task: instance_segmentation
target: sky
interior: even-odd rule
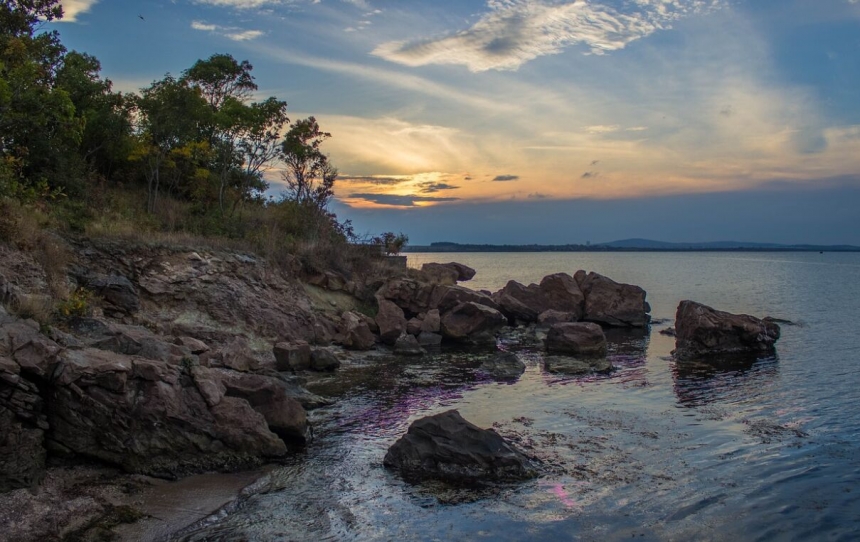
[[[64,0],[65,22],[49,25],[59,30],[67,47],[95,55],[117,91],[134,92],[169,73],[176,74],[216,52],[252,62],[261,100],[273,95],[288,102],[291,120],[313,116],[333,137],[322,146],[340,172],[332,209],[361,233],[404,232],[413,245],[441,241],[469,243],[593,243],[635,237],[681,242],[725,240],[860,245],[860,0]],[[279,175],[276,168],[266,174],[277,192]]]

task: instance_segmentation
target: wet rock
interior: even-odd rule
[[[334,371],[340,367],[341,363],[337,356],[330,350],[323,348],[316,348],[312,351],[310,368],[315,371],[320,371],[329,372]]]
[[[139,296],[135,287],[126,277],[119,275],[113,275],[109,276],[92,278],[87,285],[98,297],[102,298],[107,308],[127,314],[134,314],[140,310],[140,301]]]
[[[379,325],[380,333],[380,338],[385,344],[393,345],[397,340],[406,330],[407,322],[403,310],[394,303],[385,299],[378,300],[379,307],[375,322]]]
[[[488,343],[487,336],[491,337],[494,332],[500,329],[507,323],[507,319],[499,311],[484,305],[472,302],[467,302],[459,305],[442,317],[441,322],[441,330],[444,337],[461,342],[475,342]]]
[[[291,342],[281,342],[276,344],[273,349],[273,353],[276,361],[276,369],[279,371],[298,371],[310,369],[312,361],[312,354],[310,346],[306,341],[295,341]]]
[[[476,270],[470,267],[460,263],[454,262],[450,262],[443,265],[452,269],[456,270],[458,274],[457,281],[468,281],[474,278],[476,274]]]
[[[370,350],[375,346],[376,338],[366,319],[362,318],[363,315],[352,312],[347,312],[343,314],[343,323],[341,333],[341,344],[348,349],[357,350]]]
[[[443,338],[440,334],[423,331],[418,335],[418,341],[421,346],[426,347],[437,347],[441,345]]]
[[[579,322],[575,323],[566,323],[554,324],[548,332],[546,342],[546,350],[552,353],[562,353],[585,357],[598,357],[605,356],[607,352],[607,345],[604,333],[599,325],[588,322]]]
[[[409,334],[405,334],[400,337],[397,340],[394,347],[394,354],[402,356],[422,356],[425,352],[419,343],[418,339],[414,336]]]
[[[566,356],[547,356],[544,360],[544,366],[547,371],[553,373],[559,373],[573,375],[578,375],[594,373],[602,373],[611,371],[613,368],[610,362],[604,358],[578,358]]]
[[[377,292],[377,297],[391,301],[404,310],[408,311],[413,314],[418,314],[436,307],[431,307],[431,301],[436,285],[407,278],[391,279],[383,285]]]
[[[503,481],[519,481],[537,476],[537,470],[531,460],[507,442],[493,430],[484,430],[463,419],[456,409],[417,420],[411,424],[406,434],[389,449],[384,459],[384,466],[398,471],[408,479],[439,479],[451,482]]]
[[[644,327],[650,323],[650,307],[645,300],[646,292],[638,286],[618,283],[608,278],[593,272],[586,275],[584,271],[578,271],[575,277],[585,297],[585,306],[584,315],[582,319],[608,326],[627,327]]]
[[[675,359],[692,360],[717,356],[757,355],[771,355],[774,351],[776,342],[780,336],[780,328],[776,323],[741,314],[737,315],[717,310],[693,301],[685,300],[680,303],[676,315],[675,327],[676,337],[676,348],[674,352]]]
[[[509,379],[516,379],[524,373],[526,366],[515,353],[509,352],[503,352],[486,361],[481,365],[481,369],[491,374],[494,378],[506,380]]]
[[[530,322],[536,321],[540,313],[546,310],[546,301],[539,287],[533,284],[526,286],[511,279],[503,289],[492,296],[498,304],[502,312],[510,319],[515,321]]]
[[[407,323],[406,329],[406,333],[410,335],[417,336],[421,332],[422,320],[415,318],[411,318]]]
[[[577,319],[581,319],[583,314],[585,302],[585,298],[578,284],[573,277],[565,273],[556,273],[543,278],[539,286],[539,288],[547,302],[544,309],[574,314]]]

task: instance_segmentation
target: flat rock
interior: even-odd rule
[[[599,325],[588,322],[577,322],[575,323],[564,323],[554,324],[549,330],[546,341],[546,350],[552,353],[561,353],[584,357],[601,357],[607,354],[607,345],[604,333]]]
[[[505,380],[512,379],[516,379],[524,373],[526,366],[515,353],[509,352],[503,352],[486,361],[481,365],[481,369],[487,372],[495,378]]]

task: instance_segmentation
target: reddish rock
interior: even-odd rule
[[[499,306],[490,296],[462,286],[454,285],[438,285],[434,291],[430,304],[432,308],[438,309],[440,313],[444,313],[463,303],[472,302],[498,310]]]
[[[379,308],[377,313],[376,320],[380,330],[380,339],[387,344],[393,345],[396,341],[406,330],[407,322],[403,310],[393,302],[385,299],[378,300]]]
[[[422,265],[421,272],[432,282],[439,284],[451,285],[456,284],[459,274],[457,270],[445,265],[436,263],[426,263]]]
[[[276,369],[279,371],[296,371],[309,369],[311,364],[311,349],[309,344],[305,341],[295,341],[291,342],[282,342],[278,343],[274,346],[273,351],[276,361]]]
[[[738,315],[720,311],[693,301],[685,300],[680,303],[676,314],[675,329],[676,341],[675,358],[683,360],[692,360],[717,356],[757,355],[769,355],[774,352],[775,344],[780,336],[780,328],[775,322],[758,319],[752,316],[742,314]]]
[[[357,350],[370,350],[375,346],[376,338],[368,324],[367,319],[361,317],[364,316],[353,312],[346,312],[343,316],[343,322],[341,332],[341,344],[348,349]],[[374,326],[378,328],[374,320]]]
[[[539,288],[546,301],[545,310],[553,310],[575,314],[576,319],[581,319],[584,311],[585,303],[585,297],[575,279],[566,273],[557,273],[543,278],[539,286]]]
[[[608,278],[593,272],[583,277],[578,271],[577,279],[585,298],[585,312],[582,319],[608,326],[623,327],[645,327],[650,321],[650,306],[645,302],[646,292],[638,286],[618,283]]]
[[[538,324],[549,326],[557,323],[576,322],[578,319],[576,314],[569,312],[563,312],[555,310],[548,310],[541,313],[538,317]]]
[[[564,323],[554,324],[550,329],[547,335],[546,344],[547,352],[587,357],[596,357],[605,356],[607,352],[607,343],[601,327],[597,324],[586,322],[578,322],[574,323]]]
[[[430,309],[425,315],[422,321],[421,332],[434,333],[439,333],[441,324],[441,317],[439,309]]]
[[[507,323],[507,319],[497,310],[484,305],[472,302],[467,302],[459,305],[442,317],[441,324],[441,330],[444,337],[458,341],[467,341],[476,339],[480,334],[485,336],[480,338],[482,342],[490,335],[501,328]]]

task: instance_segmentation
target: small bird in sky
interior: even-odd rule
[[[145,18],[141,15],[139,14],[138,16],[140,20],[145,21]]]

